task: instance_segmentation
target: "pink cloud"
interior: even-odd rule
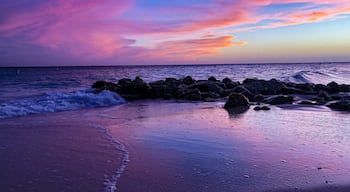
[[[118,33],[122,25],[112,25],[108,20],[114,17],[117,17],[132,5],[130,1],[104,1],[101,7],[101,2],[96,0],[82,1],[68,1],[60,0],[53,3],[46,3],[26,12],[20,13],[12,17],[4,24],[0,26],[0,31],[5,31],[8,36],[14,36],[24,34],[32,41],[37,44],[54,49],[65,49],[76,55],[87,55],[95,57],[105,56],[109,56],[118,48],[132,44],[134,41],[122,37],[122,34]]]
[[[266,19],[278,19],[282,22],[253,27],[249,29],[270,28],[320,21],[335,18],[342,14],[350,13],[350,4],[348,0],[320,0],[316,1],[306,0],[255,0],[247,1],[243,0],[235,1],[214,0],[208,4],[193,6],[163,7],[155,9],[138,9],[132,0],[92,0],[78,1],[57,0],[40,4],[17,13],[8,15],[0,25],[0,35],[10,38],[25,37],[26,41],[54,50],[61,50],[78,57],[93,59],[123,57],[132,59],[147,58],[163,60],[185,60],[220,54],[220,49],[235,46],[244,45],[246,42],[233,42],[234,35],[225,33],[220,33],[220,29],[247,24],[253,24]],[[288,3],[308,3],[312,8],[296,10],[289,12],[265,13],[258,12],[265,6],[273,4],[286,4]],[[125,14],[137,15],[137,18],[127,18]],[[142,39],[153,46],[140,43]],[[326,4],[330,6],[317,6]]]

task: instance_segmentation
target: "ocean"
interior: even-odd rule
[[[138,76],[148,82],[164,79],[168,77],[178,78],[182,78],[189,75],[198,80],[203,79],[213,76],[220,80],[227,77],[235,81],[242,81],[247,78],[255,78],[267,80],[274,78],[282,81],[300,83],[319,83],[326,84],[332,81],[339,83],[350,84],[350,63],[328,63],[326,64],[247,64],[225,65],[203,65],[181,66],[132,66],[110,67],[62,67],[8,68],[0,68],[0,118],[28,115],[29,114],[73,110],[77,110],[86,108],[105,107],[121,104],[126,102],[121,97],[116,94],[105,92],[99,95],[93,94],[90,88],[95,81],[100,80],[115,82],[122,78],[129,78],[133,79]]]
[[[326,63],[322,64],[260,64],[169,66],[70,67],[0,68],[0,191],[55,191],[99,191],[112,192],[117,191],[138,192],[142,191],[163,192],[195,191],[208,192],[224,191],[247,192],[285,192],[289,191],[326,192],[345,192],[350,190],[350,123],[349,112],[334,111],[325,106],[284,105],[271,107],[271,111],[255,111],[251,108],[244,113],[232,114],[223,109],[224,100],[209,102],[198,102],[163,100],[143,100],[131,102],[127,101],[118,94],[106,91],[94,95],[91,85],[98,80],[116,82],[122,78],[134,79],[137,75],[148,82],[164,79],[169,77],[182,78],[189,75],[198,80],[213,76],[220,80],[227,77],[235,81],[242,81],[247,78],[255,78],[269,80],[273,78],[286,82],[326,84],[333,81],[342,84],[350,84],[350,63]]]

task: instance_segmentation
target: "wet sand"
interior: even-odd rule
[[[116,149],[110,138],[101,130],[94,127],[88,116],[88,111],[75,111],[68,112],[33,115],[24,117],[4,119],[0,119],[0,191],[12,191],[31,192],[48,191],[52,192],[59,191],[104,191],[106,186],[104,183],[111,178],[120,165],[122,153]]]
[[[317,186],[326,191],[337,189],[343,191],[347,189],[339,186],[350,184],[350,159],[348,145],[350,141],[350,123],[347,114],[331,111],[326,108],[312,108],[304,107],[294,108],[293,106],[273,107],[271,111],[261,111],[257,112],[252,109],[242,114],[230,114],[222,108],[223,103],[179,103],[150,101],[146,102],[133,103],[122,106],[117,110],[106,111],[100,114],[101,121],[127,146],[130,152],[130,163],[119,182],[118,187],[121,191],[232,191],[240,192],[259,191],[280,191],[311,190]],[[127,118],[122,118],[124,113],[128,114]]]
[[[350,191],[350,186],[323,186],[321,187],[309,188],[305,189],[295,188],[286,189],[276,190],[270,190],[265,192],[346,192]]]
[[[79,111],[34,115],[24,117],[0,120],[0,142],[1,152],[0,165],[1,191],[74,191],[105,191],[105,181],[112,178],[116,170],[120,169],[126,151],[130,160],[122,171],[120,178],[115,179],[117,191],[137,192],[142,191],[196,191],[207,192],[211,191],[260,192],[270,191],[341,192],[349,191],[350,159],[350,121],[348,113],[335,112],[325,108],[308,107],[294,108],[293,106],[273,107],[271,111],[255,111],[251,109],[241,114],[230,114],[222,108],[223,103],[175,103],[171,101],[139,101],[116,107]],[[125,147],[125,151],[119,149],[116,141]]]

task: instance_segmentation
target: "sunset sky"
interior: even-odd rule
[[[0,66],[18,66],[89,65],[139,65],[164,64],[251,63],[302,62],[325,62],[350,61],[350,0],[187,0],[58,0],[0,0]]]

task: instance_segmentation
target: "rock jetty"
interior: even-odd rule
[[[331,82],[326,85],[322,84],[318,84],[306,83],[300,84],[288,82],[284,82],[274,79],[268,80],[250,79],[246,79],[242,82],[237,82],[227,78],[220,81],[213,77],[208,78],[208,80],[196,80],[190,76],[179,79],[171,78],[148,83],[139,77],[132,79],[120,79],[117,83],[102,81],[97,81],[92,86],[95,90],[95,94],[104,90],[108,90],[119,94],[127,100],[131,101],[143,99],[170,99],[196,101],[214,101],[220,99],[227,99],[227,103],[225,104],[225,108],[246,107],[253,105],[265,104],[272,105],[291,104],[314,105],[325,105],[334,110],[339,110],[350,111],[350,85]],[[263,110],[268,110],[265,106]],[[255,108],[258,110],[262,108]]]

